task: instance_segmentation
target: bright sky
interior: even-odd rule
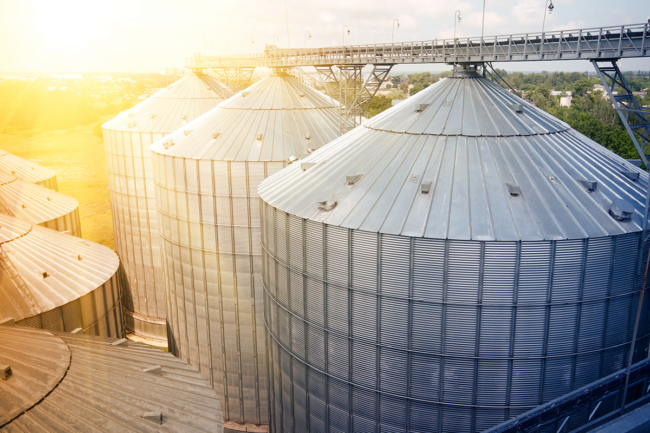
[[[395,42],[454,37],[454,10],[461,10],[462,20],[457,26],[457,36],[480,36],[483,0],[456,0],[434,1],[406,0],[287,0],[289,35],[288,42],[284,0],[0,0],[0,72],[157,72],[166,67],[183,67],[183,59],[197,51],[205,53],[240,53],[259,52],[278,37],[280,47],[305,47],[305,30],[313,35],[307,45],[314,47],[341,44],[342,26],[348,25],[351,31],[344,43],[351,44],[390,42],[393,19],[399,19],[400,28],[395,30]],[[650,17],[650,2],[646,0],[554,0],[555,11],[546,17],[546,29],[574,29],[646,22]],[[485,35],[541,31],[545,0],[486,0]],[[579,71],[592,70],[586,61],[570,62],[519,63],[496,66],[512,70],[529,71],[550,70]],[[624,60],[623,69],[650,69],[650,59]],[[429,66],[430,70],[442,70],[444,66]]]

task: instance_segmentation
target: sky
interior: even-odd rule
[[[456,36],[481,36],[483,0],[447,0],[443,1],[395,0],[164,0],[0,0],[0,72],[19,72],[81,73],[86,72],[159,72],[166,68],[183,67],[185,58],[196,52],[215,54],[261,52],[266,44],[274,43],[281,47],[304,47],[307,30],[312,37],[305,42],[311,47],[338,45],[342,43],[343,26],[348,25],[351,34],[345,36],[345,44],[387,43],[391,41],[393,29],[395,42],[414,41],[454,37],[454,11],[461,11],[462,21],[456,24]],[[554,0],[554,12],[546,17],[545,29],[558,30],[642,23],[650,19],[650,0]],[[542,29],[546,0],[485,0],[485,35],[538,32]],[[592,71],[587,61],[566,62],[527,62],[494,65],[512,71]],[[650,58],[623,60],[623,70],[650,70]],[[444,65],[427,65],[416,69],[436,71],[450,69]],[[415,68],[400,65],[395,71],[412,72]],[[392,25],[397,18],[401,26]]]

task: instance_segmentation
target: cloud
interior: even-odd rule
[[[320,19],[325,22],[331,22],[335,20],[336,18],[337,17],[333,14],[329,12],[325,11],[320,11],[319,14]]]

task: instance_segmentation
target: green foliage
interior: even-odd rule
[[[415,84],[411,89],[409,94],[412,96],[423,90],[429,86],[429,83],[425,84],[417,83],[419,84]]]
[[[378,95],[373,98],[367,110],[370,117],[372,117],[384,111],[392,106],[392,101],[406,99],[406,94],[402,91],[397,89],[393,89],[388,95]]]
[[[579,97],[584,96],[588,92],[593,89],[593,82],[586,78],[581,78],[574,83],[573,88],[573,96]]]

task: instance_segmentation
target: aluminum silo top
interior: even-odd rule
[[[226,94],[223,86],[213,78],[207,75],[192,73],[154,94],[146,100],[124,112],[101,126],[108,130],[153,133],[169,133],[183,126],[196,117],[212,108],[225,99]]]
[[[282,161],[292,156],[308,153],[308,149],[316,149],[339,136],[338,104],[326,96],[284,72],[278,71],[239,93],[167,137],[154,143],[150,148],[154,152],[177,157],[226,161]]]
[[[13,175],[24,180],[35,183],[41,182],[56,176],[56,172],[50,169],[22,158],[0,149],[0,170]]]
[[[41,186],[20,179],[0,170],[0,212],[22,219],[32,224],[40,224],[66,215],[78,208],[79,204],[77,200],[69,196]]]
[[[5,380],[0,379],[0,432],[30,431],[49,432],[141,432],[145,431],[182,432],[223,432],[222,410],[216,393],[194,368],[170,354],[140,343],[128,342],[115,346],[116,339],[59,332],[51,332],[15,326],[0,326],[0,365],[10,365],[13,373]],[[162,411],[162,425],[144,417],[144,413]],[[142,371],[154,367],[153,371]]]
[[[301,160],[301,164],[293,164],[263,181],[258,190],[261,198],[275,208],[300,217],[347,228],[418,237],[465,240],[557,240],[607,236],[639,231],[641,227],[648,174],[529,103],[477,74],[466,73],[462,76],[444,79],[388,110]],[[611,202],[620,198],[633,208],[632,217],[618,222],[609,213]],[[319,201],[337,205],[329,212],[320,208]],[[346,184],[346,176],[362,175],[354,184]],[[596,189],[590,190],[582,181],[596,181]],[[638,181],[631,180],[638,173]]]
[[[43,227],[31,224],[14,217],[0,214],[0,246],[2,250],[0,264],[0,320],[11,318],[17,321],[43,313],[64,305],[85,295],[102,285],[116,273],[120,262],[117,255],[107,247]]]

